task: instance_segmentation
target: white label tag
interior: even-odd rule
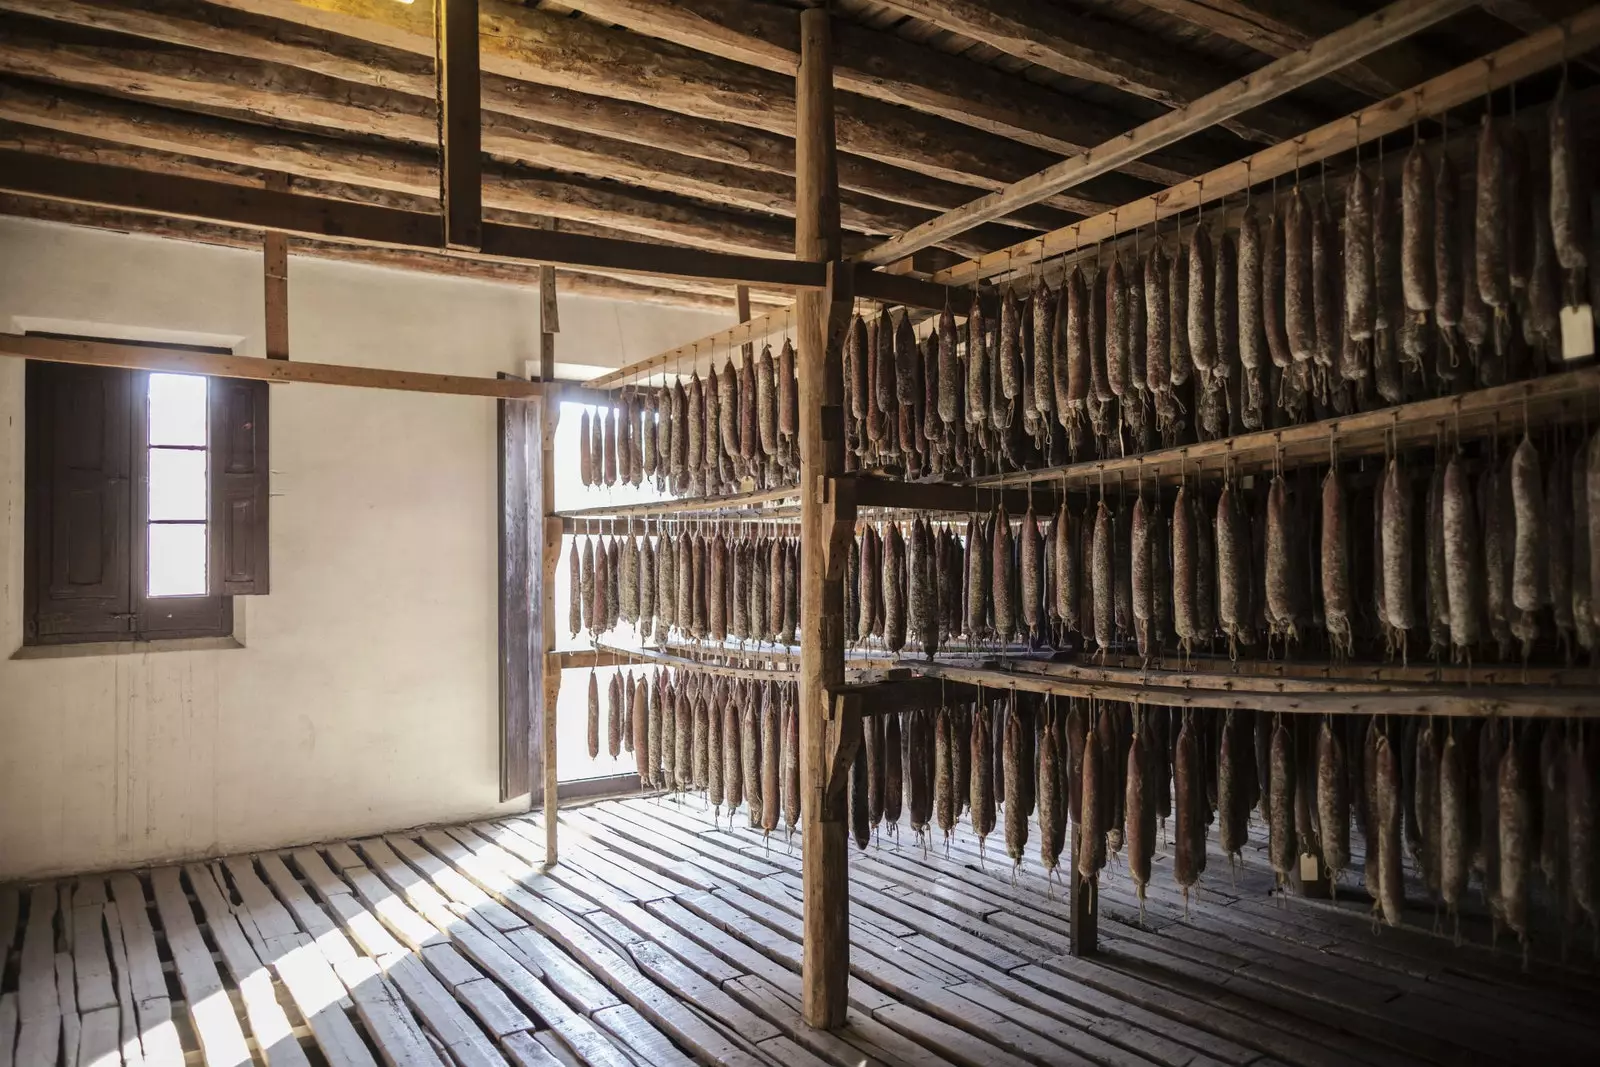
[[[1570,361],[1594,355],[1594,327],[1592,307],[1587,303],[1576,306],[1564,306],[1560,312],[1560,320],[1563,358]]]

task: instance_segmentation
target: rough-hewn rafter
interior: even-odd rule
[[[125,102],[86,103],[82,96],[51,98],[51,93],[12,84],[0,99],[0,113],[16,121],[289,173],[423,194],[438,193],[437,157],[426,149],[338,140],[156,108],[141,109]],[[615,186],[552,179],[549,175],[503,164],[491,164],[484,173],[484,201],[490,206],[580,221],[726,251],[759,251],[782,256],[791,238],[791,227],[784,220],[747,215]],[[17,72],[18,51],[0,41],[0,69]],[[44,68],[20,73],[38,73],[70,66],[59,56]],[[149,88],[155,79],[128,73],[126,80]]]
[[[324,75],[340,81],[417,98],[409,105],[388,97],[372,101],[406,113],[431,113],[434,74],[428,57],[313,28],[223,8],[201,8],[191,0],[56,0],[44,6],[32,0],[0,0],[0,11],[12,11],[267,64]],[[794,149],[791,138],[751,127],[703,119],[684,113],[486,73],[482,85],[487,124],[498,114],[560,129],[574,137],[590,134],[621,141],[643,153],[652,148],[697,159],[793,177]],[[971,200],[971,186],[950,182],[859,156],[841,155],[840,162],[846,209],[863,195],[936,212]],[[1120,177],[1057,199],[1055,206],[1078,213],[1095,213],[1138,192]],[[1040,207],[1007,220],[1034,229],[1051,229],[1070,221],[1056,209]]]
[[[1045,0],[883,0],[891,8],[1068,76],[1104,84],[1175,108],[1189,102],[1244,73],[1182,52],[1179,48],[1129,27],[1091,17]],[[1293,136],[1315,122],[1281,103],[1230,120],[1225,126],[1246,137],[1269,142]]]
[[[562,17],[499,0],[483,0],[483,69],[509,77],[679,111],[704,119],[746,125],[792,137],[794,130],[793,79],[601,25],[593,20]],[[1048,164],[1051,154],[976,131],[964,125],[844,92],[838,97],[840,150],[973,187],[994,189]],[[389,0],[217,0],[225,6],[312,26],[412,53],[432,54],[431,4],[424,0],[408,5]]]
[[[1163,114],[1128,133],[1061,162],[998,193],[994,193],[875,246],[862,257],[865,262],[881,265],[944,241],[971,226],[1115,168],[1125,160],[1170,143],[1296,89],[1412,33],[1443,20],[1469,6],[1471,0],[1395,0],[1390,5],[1201,98],[1177,110]]]
[[[1060,154],[1071,154],[1137,124],[1137,119],[1062,94],[981,63],[944,53],[916,42],[837,19],[832,27],[838,56],[834,82],[841,89],[940,115]],[[798,24],[792,13],[779,7],[740,0],[566,0],[563,4],[605,22],[623,25],[636,32],[773,71],[792,74],[798,62]],[[1173,152],[1158,154],[1125,170],[1128,174],[1158,182],[1176,180],[1169,175],[1193,176],[1202,157],[1181,148]]]
[[[1312,41],[1359,18],[1361,14],[1333,0],[1318,0],[1314,4],[1299,0],[1139,0],[1144,6],[1163,11],[1198,27],[1246,45],[1275,58],[1305,47]],[[1374,96],[1387,96],[1441,72],[1447,66],[1408,42],[1398,42],[1390,48],[1329,77]]]

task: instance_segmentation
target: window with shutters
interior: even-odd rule
[[[26,378],[26,430],[25,643],[34,645],[223,636],[233,633],[233,596],[267,593],[267,386],[262,382],[30,361]]]

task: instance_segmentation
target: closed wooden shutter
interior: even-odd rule
[[[211,507],[211,583],[213,595],[265,595],[269,590],[269,467],[268,386],[266,382],[215,378],[210,380]]]
[[[533,710],[542,685],[543,669],[542,593],[544,565],[542,506],[542,409],[537,401],[499,400],[498,405],[499,472],[500,476],[499,569],[500,573],[499,614],[501,761],[501,801],[523,796],[542,788],[541,733],[535,729]]]
[[[31,580],[26,583],[28,638],[47,640],[65,635],[109,639],[125,637],[133,627],[130,578],[130,512],[132,461],[131,393],[135,375],[130,371],[29,362],[26,377],[26,417],[29,422],[27,522],[27,565]]]

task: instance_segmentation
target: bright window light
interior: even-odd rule
[[[207,380],[204,376],[152,373],[148,379],[149,428],[146,543],[148,597],[201,596],[208,592],[208,528],[209,499],[207,412]]]

